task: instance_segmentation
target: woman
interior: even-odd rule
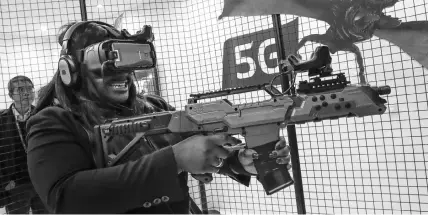
[[[218,135],[208,136],[195,135],[177,142],[171,146],[161,141],[154,146],[143,140],[141,149],[133,154],[131,161],[112,167],[97,167],[93,158],[94,148],[92,142],[94,125],[102,123],[105,119],[139,115],[156,111],[173,110],[162,98],[151,96],[136,96],[136,88],[131,78],[132,72],[124,73],[115,73],[104,71],[102,77],[94,73],[87,72],[84,65],[79,65],[79,85],[72,87],[65,86],[58,71],[52,80],[42,91],[34,112],[27,125],[29,146],[28,161],[30,176],[37,192],[52,213],[189,213],[189,196],[187,184],[187,173],[219,173],[227,175],[239,182],[248,185],[251,176],[256,174],[249,151],[243,151],[229,157],[229,152],[220,146],[227,142],[236,144],[236,140],[230,137]],[[69,41],[69,53],[75,53],[92,44],[114,37],[111,32],[106,30],[108,26],[93,22],[89,22],[74,30]],[[133,136],[119,136],[109,141],[108,153],[116,154]],[[285,140],[277,142],[277,153],[284,158],[279,162],[289,167],[289,152],[285,145]],[[71,24],[63,27],[57,41],[62,44],[64,35]],[[223,163],[221,159],[227,159]]]

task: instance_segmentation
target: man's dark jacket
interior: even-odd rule
[[[13,104],[9,108],[0,111],[0,207],[4,207],[6,205],[11,203],[9,192],[4,189],[10,181],[14,180],[17,186],[31,183],[28,172],[26,154],[19,135],[16,124],[16,119],[13,110]],[[25,122],[18,122],[25,142],[26,131],[25,130]]]

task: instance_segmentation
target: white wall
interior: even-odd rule
[[[51,79],[56,69],[56,64],[59,57],[59,53],[60,47],[56,41],[56,33],[60,26],[70,21],[80,20],[79,0],[54,0],[50,1],[34,0],[13,0],[9,1],[0,1],[1,10],[0,19],[0,84],[0,109],[7,108],[12,102],[8,95],[7,84],[10,79],[17,75],[25,75],[32,79],[37,90]],[[61,14],[60,16],[55,14]]]
[[[427,97],[427,87],[426,82],[428,70],[412,59],[398,47],[386,41],[374,37],[369,41],[357,45],[362,50],[369,82],[373,85],[391,85],[392,93],[387,97],[388,103],[388,110],[384,115],[371,117],[342,119],[336,121],[317,123],[310,123],[300,127],[297,131],[304,179],[306,203],[313,213],[411,213],[426,212],[428,208],[428,195],[426,173],[426,152],[427,148],[423,143],[428,140]],[[387,10],[387,14],[399,18],[404,21],[427,20],[427,14],[428,4],[424,1],[410,1],[406,0]],[[346,54],[342,52],[332,58],[336,63],[332,66],[338,71],[347,73],[353,83],[357,82],[357,68],[353,54]],[[325,27],[316,28],[310,27],[320,24],[313,20],[301,19],[303,35],[325,32]],[[313,50],[317,44],[307,44],[306,51]]]

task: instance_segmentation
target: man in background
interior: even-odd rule
[[[8,86],[9,95],[13,102],[8,109],[0,110],[0,207],[5,207],[8,214],[28,214],[31,207],[32,213],[48,213],[39,197],[36,193],[30,180],[27,167],[27,159],[26,154],[27,148],[25,124],[33,107],[32,105],[35,95],[34,86],[31,80],[25,76],[16,76],[9,81]]]

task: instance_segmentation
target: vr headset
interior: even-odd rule
[[[81,70],[95,75],[102,78],[106,75],[111,75],[124,72],[131,72],[137,70],[150,69],[156,67],[156,55],[154,47],[152,43],[154,39],[151,26],[145,25],[143,29],[132,36],[126,29],[119,31],[112,26],[106,23],[95,21],[87,21],[83,22],[79,22],[70,27],[64,35],[60,60],[59,58],[58,67],[62,81],[67,86],[71,86],[76,84],[79,78],[78,71]],[[91,45],[82,50],[78,50],[73,56],[69,49],[69,41],[75,30],[81,26],[90,22],[94,23],[106,30],[109,34],[110,39],[99,42]]]

